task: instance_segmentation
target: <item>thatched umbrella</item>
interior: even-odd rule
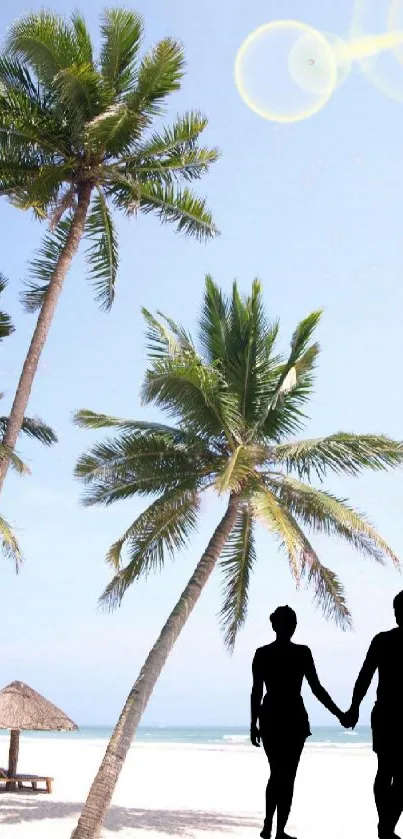
[[[24,683],[19,681],[14,681],[0,691],[0,729],[11,729],[9,756],[8,778],[16,778],[19,747],[20,730],[56,731],[77,730],[78,726],[58,708],[34,690]]]

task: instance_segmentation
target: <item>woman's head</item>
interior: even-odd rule
[[[275,611],[270,615],[270,619],[273,630],[279,638],[290,640],[295,631],[297,624],[297,616],[293,609],[286,605],[287,606],[277,607]]]

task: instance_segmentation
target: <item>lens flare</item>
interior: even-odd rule
[[[336,35],[320,32],[302,22],[294,20],[279,20],[265,24],[250,34],[241,45],[235,60],[235,81],[238,91],[250,109],[265,119],[283,123],[300,121],[318,112],[329,100],[334,91],[348,76],[353,62],[357,62],[361,69],[378,88],[392,98],[403,102],[403,0],[356,0],[349,40],[344,41]]]
[[[326,40],[326,48],[309,34],[302,35],[295,43],[288,56],[288,65],[290,74],[296,84],[306,91],[321,94],[326,87],[328,77],[329,57],[328,49],[329,45],[333,53],[333,59],[336,63],[337,77],[335,87],[339,87],[346,79],[351,69],[352,60],[348,50],[348,45],[340,38],[332,33],[321,33]]]
[[[294,122],[305,119],[319,111],[327,103],[338,83],[338,72],[334,50],[325,36],[308,25],[298,21],[288,20],[280,20],[263,25],[249,35],[239,49],[235,62],[235,82],[239,93],[248,106],[256,113],[268,120],[286,123]]]
[[[376,0],[356,0],[350,33],[351,37],[350,48],[355,50],[355,59],[359,61],[360,68],[369,79],[379,90],[392,99],[403,102],[403,0]]]

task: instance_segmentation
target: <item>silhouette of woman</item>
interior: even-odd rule
[[[266,812],[263,829],[259,836],[267,839],[271,836],[273,817],[277,809],[277,826],[276,839],[293,839],[284,833],[292,802],[296,774],[305,740],[311,734],[308,716],[301,695],[301,686],[305,676],[313,693],[322,704],[341,721],[345,717],[319,682],[311,651],[307,646],[294,644],[291,640],[297,625],[296,613],[288,606],[276,608],[269,618],[277,639],[272,643],[257,649],[252,663],[253,683],[251,698],[251,742],[258,747],[261,739],[270,767],[270,775],[266,790]],[[264,685],[266,690],[263,702],[262,697]]]

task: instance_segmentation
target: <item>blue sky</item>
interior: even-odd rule
[[[233,82],[234,54],[248,33],[277,15],[276,4],[254,0],[250,4],[217,3],[212,14],[208,5],[138,0],[136,7],[146,18],[146,45],[168,34],[184,41],[189,69],[180,93],[171,98],[170,117],[191,107],[205,111],[210,123],[205,139],[221,148],[223,157],[198,188],[207,198],[223,236],[205,246],[186,240],[151,217],[119,222],[121,263],[116,304],[108,316],[96,308],[80,254],[69,275],[30,400],[29,413],[39,415],[55,428],[61,441],[53,451],[22,440],[18,449],[32,467],[31,478],[9,477],[2,498],[2,512],[16,527],[27,561],[18,579],[5,560],[1,566],[2,641],[0,659],[0,685],[21,678],[65,709],[79,723],[112,724],[147,654],[198,559],[221,512],[214,497],[207,501],[198,534],[188,549],[158,575],[130,590],[120,610],[111,616],[97,611],[97,599],[110,575],[103,558],[108,547],[142,508],[139,501],[103,510],[79,508],[80,488],[71,476],[75,459],[96,437],[71,425],[71,412],[82,407],[133,418],[151,415],[139,403],[139,385],[145,369],[145,343],[140,308],[159,309],[194,329],[201,303],[206,272],[227,290],[235,277],[245,293],[256,275],[263,281],[267,311],[281,319],[281,339],[284,350],[297,321],[313,309],[325,307],[319,334],[322,352],[306,435],[313,436],[340,430],[386,433],[401,438],[403,398],[401,384],[403,276],[403,135],[402,106],[381,94],[356,70],[321,112],[305,122],[279,127],[252,114],[238,95]],[[290,603],[299,613],[297,640],[311,645],[320,677],[336,702],[347,706],[356,675],[373,633],[393,625],[391,601],[403,582],[396,572],[374,566],[336,541],[320,540],[321,556],[343,577],[355,622],[354,633],[342,633],[313,609],[309,592],[295,592],[289,572],[274,543],[262,533],[257,544],[259,561],[251,584],[249,616],[232,658],[224,650],[217,619],[220,601],[220,577],[215,573],[177,643],[150,702],[144,724],[249,724],[250,664],[255,648],[270,639],[268,615],[277,604]],[[4,202],[0,203],[1,269],[11,280],[3,302],[17,326],[16,334],[1,346],[0,385],[9,406],[35,320],[20,310],[18,295],[28,262],[45,230]],[[357,480],[330,480],[327,487],[363,508],[398,553],[403,554],[402,471],[387,475],[367,475]],[[308,0],[304,4],[304,21],[319,29],[345,36],[351,20],[351,2],[329,4]],[[20,0],[0,7],[1,32],[27,7]],[[307,694],[307,703],[313,723],[330,723],[334,719]],[[96,39],[99,5],[89,0],[84,13]],[[301,3],[283,0],[282,18],[294,18],[301,14]],[[65,14],[75,7],[60,1],[52,7]],[[368,722],[370,701],[363,706],[362,722]]]

